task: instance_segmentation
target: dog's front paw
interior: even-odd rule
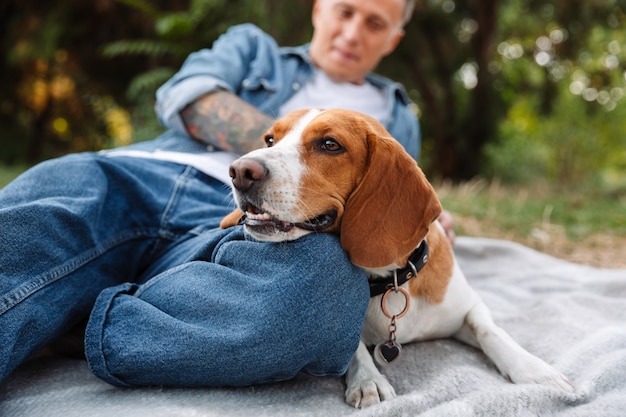
[[[346,402],[356,408],[365,408],[379,403],[384,400],[388,400],[394,398],[396,395],[394,388],[382,374],[377,376],[352,381],[348,386],[345,394]]]
[[[531,360],[527,361],[524,366],[507,372],[506,375],[511,381],[517,384],[524,383],[531,383],[544,385],[556,388],[569,393],[576,391],[573,385],[566,377],[553,367],[540,359],[533,356]]]

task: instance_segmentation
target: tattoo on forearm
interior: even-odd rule
[[[265,145],[261,137],[272,124],[274,120],[238,97],[228,92],[218,91],[201,97],[192,103],[180,113],[188,132],[193,138],[222,150],[243,154]]]

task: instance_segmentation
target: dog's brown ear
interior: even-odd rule
[[[348,200],[343,215],[340,234],[342,245],[353,263],[362,267],[373,268],[384,267],[395,263],[403,267],[409,256],[428,232],[430,225],[440,215],[442,208],[434,190],[417,164],[396,140],[390,137],[381,136],[381,131],[368,135],[369,157],[369,165],[362,180]]]
[[[244,213],[238,208],[232,212],[224,217],[220,223],[220,228],[225,229],[239,224],[240,220],[244,215]]]

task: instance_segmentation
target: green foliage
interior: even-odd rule
[[[128,96],[133,100],[137,102],[145,98],[145,92],[153,93],[161,85],[174,75],[175,71],[169,68],[155,68],[138,75],[134,78],[131,81],[127,91]]]
[[[549,177],[550,165],[552,154],[551,144],[543,142],[547,138],[552,140],[552,136],[548,135],[544,125],[550,122],[539,116],[536,110],[538,107],[537,100],[527,96],[521,96],[510,108],[507,117],[500,125],[499,140],[489,143],[486,147],[485,151],[487,162],[483,172],[488,176],[498,178],[507,183],[524,184]]]
[[[542,179],[556,184],[567,185],[585,183],[596,184],[608,189],[621,189],[626,191],[626,179],[623,175],[626,171],[626,135],[622,134],[625,124],[621,121],[626,120],[626,103],[620,102],[611,112],[586,102],[566,91],[561,91],[554,103],[553,110],[548,117],[537,112],[537,100],[527,96],[519,97],[511,107],[506,119],[500,125],[500,140],[489,144],[485,149],[488,162],[485,174],[499,178],[506,182],[522,184],[535,182]]]
[[[207,46],[230,26],[243,21],[250,21],[262,25],[276,8],[282,8],[283,15],[295,9],[284,10],[282,2],[275,1],[241,0],[234,1],[214,0],[191,0],[186,9],[172,11],[158,9],[146,1],[140,0],[117,0],[118,2],[142,13],[144,17],[152,21],[153,31],[150,38],[142,39],[123,39],[104,45],[102,52],[105,57],[110,58],[138,55],[148,57],[153,63],[152,67],[138,73],[130,80],[126,93],[132,104],[130,110],[135,130],[133,137],[135,141],[147,140],[154,137],[162,131],[153,114],[154,96],[156,89],[175,73],[175,67],[169,65],[170,61],[180,65],[189,53]],[[277,38],[281,38],[280,27],[291,34],[294,30],[292,26],[284,23],[273,30]],[[310,17],[308,4],[303,15]],[[282,37],[288,37],[287,33],[282,33]],[[303,42],[309,38],[303,37]]]
[[[626,189],[626,167],[624,162],[626,103],[622,100],[626,93],[626,50],[623,46],[626,21],[625,9],[614,2],[574,4],[566,8],[558,7],[559,3],[528,0],[504,3],[500,17],[501,34],[496,45],[498,55],[492,66],[497,76],[493,83],[509,111],[499,122],[498,136],[485,146],[486,165],[482,173],[513,183],[528,183],[544,180],[565,186],[571,186],[583,182],[613,189]]]
[[[189,13],[172,13],[159,18],[155,23],[155,31],[158,36],[167,39],[181,39],[190,34],[194,26],[194,20],[190,19]]]
[[[27,168],[21,165],[16,165],[6,166],[0,164],[0,189],[1,189],[16,177],[23,171]]]
[[[124,55],[145,55],[154,57],[158,57],[168,55],[180,56],[185,55],[186,51],[182,51],[179,45],[174,42],[168,42],[160,40],[145,39],[141,40],[123,40],[110,43],[104,46],[102,53],[105,57],[112,58]]]
[[[149,1],[141,0],[115,0],[119,3],[128,6],[141,12],[147,16],[154,19],[159,17],[160,13]]]

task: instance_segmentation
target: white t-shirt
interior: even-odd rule
[[[340,108],[357,111],[367,114],[382,122],[387,113],[388,103],[384,92],[367,82],[361,85],[336,82],[327,76],[322,70],[316,69],[311,80],[304,85],[293,97],[282,105],[279,112],[280,118],[291,111],[309,107],[334,108]],[[162,160],[192,166],[202,172],[227,184],[231,182],[228,172],[230,164],[239,156],[230,152],[216,151],[199,154],[194,154],[179,152],[157,150],[153,151],[129,150],[118,150],[102,151],[106,156],[126,156]]]
[[[366,82],[360,85],[334,81],[323,71],[316,68],[312,79],[308,82],[291,98],[280,107],[279,117],[283,116],[291,111],[311,107],[315,107],[328,109],[333,108],[340,108],[357,111],[371,116],[382,122],[388,113],[386,96],[383,91]]]

